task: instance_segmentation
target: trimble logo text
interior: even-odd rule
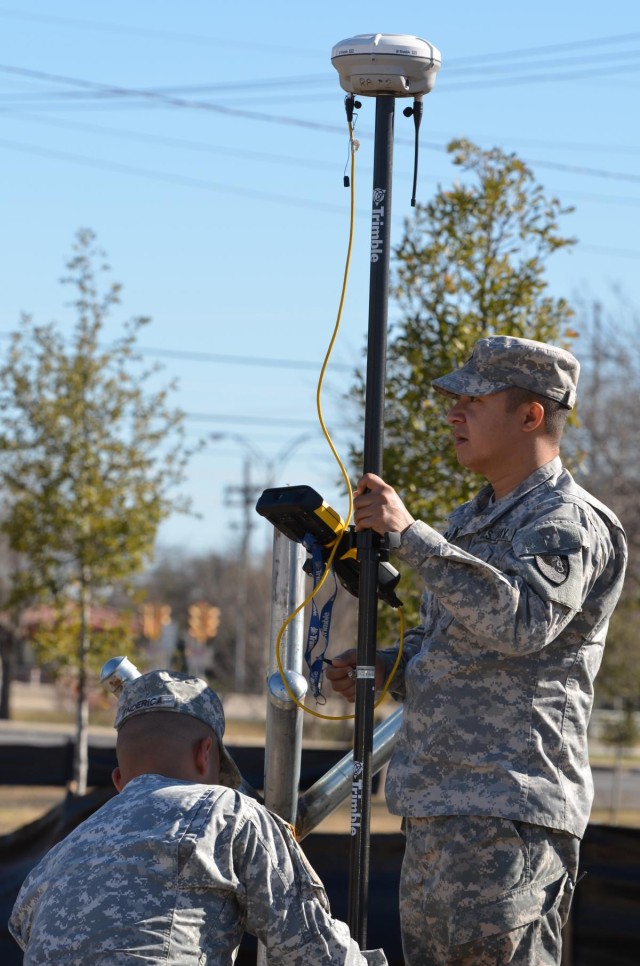
[[[373,203],[371,237],[371,243],[370,262],[377,262],[383,250],[383,239],[381,236],[384,225],[385,209],[383,204],[386,193],[386,189],[375,188],[373,191]]]

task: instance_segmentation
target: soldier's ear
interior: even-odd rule
[[[124,786],[124,782],[121,775],[121,771],[119,766],[118,766],[112,770],[112,780],[115,787],[118,792],[120,792]]]
[[[523,429],[527,432],[535,431],[544,424],[545,412],[544,407],[538,402],[533,400],[523,405]]]
[[[213,744],[213,740],[209,737],[198,739],[195,745],[194,750],[194,761],[197,772],[200,776],[205,777],[208,775],[210,767],[210,759],[212,754]]]

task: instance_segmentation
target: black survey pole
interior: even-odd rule
[[[351,842],[348,920],[352,937],[366,949],[370,840],[371,768],[375,690],[375,667],[377,632],[377,593],[381,540],[372,530],[356,534],[360,575],[352,794]],[[393,139],[395,97],[378,95],[376,102],[375,137],[371,232],[369,313],[363,467],[365,472],[382,475],[387,326],[388,307]]]

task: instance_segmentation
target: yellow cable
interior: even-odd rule
[[[306,713],[321,719],[331,721],[338,721],[351,720],[355,718],[354,714],[335,716],[320,713],[303,705],[288,684],[281,659],[281,644],[284,633],[291,622],[297,615],[307,605],[324,582],[329,571],[330,564],[328,560],[328,565],[322,578],[314,590],[287,618],[280,629],[276,643],[276,656],[278,668],[284,687],[296,705]],[[399,649],[396,659],[382,691],[373,707],[377,709],[384,699],[394,678],[402,656],[405,626],[403,606],[398,608],[400,627]]]
[[[322,410],[321,397],[325,374],[338,333],[341,322],[347,288],[354,234],[355,216],[355,165],[356,143],[353,136],[353,127],[351,122],[348,123],[351,149],[350,182],[350,224],[348,245],[341,294],[335,326],[321,369],[316,392],[316,402],[318,417],[323,433],[338,465],[346,486],[349,504],[344,529],[349,526],[353,510],[353,496],[351,484],[344,466],[336,450],[325,424]]]
[[[358,147],[353,135],[353,126],[350,120],[348,124],[351,150],[350,181],[350,223],[348,244],[341,295],[334,330],[322,365],[317,387],[316,398],[317,413],[323,433],[337,463],[346,486],[348,497],[348,510],[345,523],[336,532],[336,536],[321,579],[309,595],[288,616],[280,628],[276,641],[275,650],[278,669],[285,688],[294,703],[306,713],[325,720],[337,721],[354,719],[354,714],[336,716],[326,715],[309,708],[302,704],[292,690],[287,682],[281,658],[281,642],[288,626],[319,592],[329,574],[342,534],[349,527],[353,512],[353,491],[346,469],[338,454],[325,424],[322,411],[321,396],[325,374],[338,333],[341,322],[346,294],[354,235],[355,213],[355,154]],[[400,629],[400,643],[398,655],[380,697],[373,707],[377,708],[385,697],[398,667],[402,655],[404,634],[404,614],[401,606],[399,610]]]

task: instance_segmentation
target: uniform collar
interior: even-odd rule
[[[496,502],[492,502],[493,489],[490,484],[485,485],[472,500],[464,504],[453,512],[449,519],[450,525],[460,531],[473,519],[475,529],[478,523],[478,518],[482,516],[482,525],[489,524],[501,516],[522,499],[525,495],[553,478],[557,478],[563,470],[561,458],[557,456],[550,461],[537,469],[511,492]]]

